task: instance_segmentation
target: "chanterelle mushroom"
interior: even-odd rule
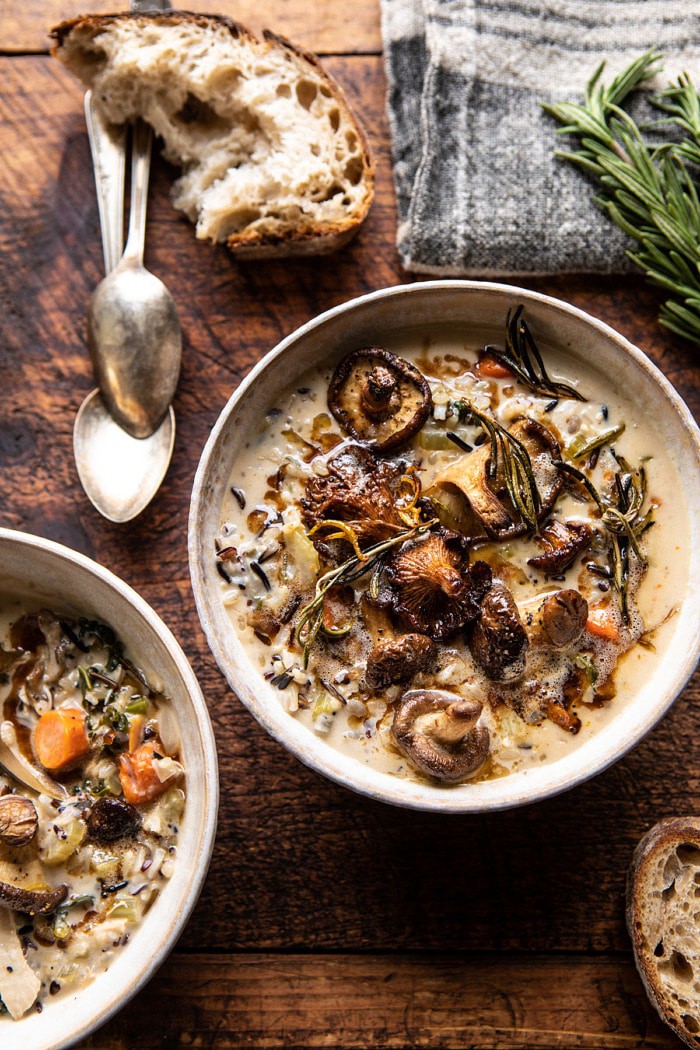
[[[458,490],[466,500],[474,519],[470,531],[499,540],[509,539],[523,534],[529,529],[510,499],[501,469],[494,478],[489,477],[492,446],[488,443],[465,455],[439,473],[434,481],[433,490],[444,488]],[[517,420],[508,431],[527,451],[540,498],[539,521],[543,521],[552,510],[562,489],[563,477],[555,465],[561,455],[559,443],[549,429],[536,420],[526,418]]]
[[[370,690],[382,689],[392,684],[409,682],[418,672],[432,669],[436,662],[438,651],[434,641],[425,635],[414,633],[409,633],[396,638],[380,642],[374,646],[367,659],[364,681],[365,687]]]
[[[347,355],[336,368],[328,388],[328,404],[331,411],[346,432],[356,439],[371,443],[376,450],[384,452],[399,448],[418,432],[427,420],[432,404],[430,388],[426,379],[414,365],[382,348],[370,347],[357,350]]]
[[[445,782],[456,783],[466,780],[477,772],[488,756],[490,740],[488,728],[476,725],[482,711],[482,705],[474,700],[466,700],[454,694],[438,690],[415,690],[407,692],[396,707],[391,732],[396,745],[402,753],[425,774]]]
[[[537,539],[545,549],[543,553],[527,560],[528,564],[538,570],[550,575],[563,573],[573,562],[576,557],[589,545],[592,535],[592,530],[586,523],[573,521],[560,521],[552,519],[541,531]]]
[[[480,601],[491,585],[492,575],[488,565],[480,560],[468,567],[468,545],[464,538],[443,528],[422,540],[406,543],[390,561],[384,573],[391,594],[393,608],[414,630],[438,640],[445,639],[478,616]]]
[[[528,641],[528,636],[520,616],[517,605],[509,590],[501,584],[494,584],[482,601],[480,618],[475,624],[470,637],[470,649],[475,660],[482,668],[488,677],[496,681],[510,681],[520,676],[524,670]]]

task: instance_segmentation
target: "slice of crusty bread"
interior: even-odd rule
[[[163,13],[82,16],[53,28],[53,53],[88,87],[107,118],[116,124],[142,116],[163,140],[165,157],[184,171],[173,187],[173,203],[196,224],[197,237],[225,243],[237,254],[252,257],[330,252],[347,241],[365,218],[373,197],[374,171],[365,135],[338,86],[323,70],[315,57],[266,30],[263,41],[227,17],[175,11]]]
[[[632,940],[637,967],[650,999],[663,1020],[691,1047],[700,1047],[700,817],[666,818],[656,824],[640,842],[635,852],[628,880],[627,905],[627,925]]]

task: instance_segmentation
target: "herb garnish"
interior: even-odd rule
[[[568,398],[581,401],[585,400],[584,396],[574,388],[566,384],[554,381],[549,377],[541,355],[528,324],[522,317],[524,307],[521,303],[514,312],[509,310],[506,321],[505,350],[491,344],[485,347],[487,352],[501,362],[520,379],[522,383],[539,395],[557,398]]]
[[[646,474],[643,464],[634,471],[624,458],[612,453],[620,469],[616,472],[609,492],[601,495],[587,476],[571,464],[557,461],[557,467],[583,486],[599,510],[602,523],[609,534],[611,543],[610,562],[612,581],[618,594],[620,607],[625,624],[629,623],[628,592],[630,568],[630,554],[632,550],[643,568],[648,564],[639,546],[639,538],[653,523],[653,507],[648,508],[643,514],[643,507],[646,497]]]

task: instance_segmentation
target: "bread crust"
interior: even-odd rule
[[[246,27],[225,15],[196,13],[185,10],[172,10],[163,12],[123,13],[84,15],[61,22],[50,31],[52,41],[51,54],[60,58],[60,51],[74,31],[79,30],[98,34],[116,23],[194,24],[201,27],[215,26],[227,29],[233,38],[249,40],[253,45],[281,49],[302,72],[309,65],[325,85],[336,103],[344,112],[357,134],[363,161],[362,185],[367,189],[362,207],[343,221],[328,223],[309,222],[277,233],[264,233],[253,229],[234,233],[227,238],[226,245],[239,259],[258,259],[325,254],[335,251],[350,241],[366,218],[372,203],[374,194],[375,169],[365,128],[360,119],[349,104],[340,85],[324,69],[316,55],[296,45],[280,34],[264,29],[261,40]]]
[[[648,997],[663,1021],[689,1046],[697,1049],[700,1045],[700,1011],[696,1011],[694,1019],[698,1026],[698,1033],[691,1032],[682,1019],[677,1005],[672,1002],[661,983],[654,951],[646,937],[648,920],[646,901],[650,891],[659,894],[658,873],[652,869],[660,858],[669,858],[680,845],[688,844],[700,850],[700,817],[666,817],[651,828],[636,847],[628,874],[626,894],[626,918],[628,931],[632,942],[636,966]]]

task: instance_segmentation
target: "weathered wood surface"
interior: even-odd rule
[[[380,57],[344,56],[326,62],[365,116],[378,161],[378,198],[364,230],[347,250],[326,260],[238,264],[223,249],[196,242],[191,228],[168,204],[169,168],[156,162],[150,203],[148,265],[166,280],[177,301],[185,339],[183,370],[175,405],[179,426],[173,464],[158,498],[140,519],[123,528],[106,523],[88,504],[77,481],[70,440],[75,412],[92,383],[84,339],[84,318],[90,292],[102,275],[96,207],[79,88],[48,56],[1,58],[0,141],[4,161],[0,192],[0,463],[3,480],[0,524],[57,539],[99,560],[135,586],[173,628],[200,677],[215,725],[221,761],[222,805],[218,839],[208,882],[177,954],[136,1010],[112,1022],[89,1046],[188,1045],[221,1046],[346,1045],[605,1046],[668,1045],[658,1025],[640,1042],[649,1014],[631,968],[623,919],[624,872],[634,845],[650,824],[664,815],[696,811],[700,803],[697,679],[664,722],[632,754],[595,780],[567,795],[515,812],[476,818],[412,814],[367,801],[320,779],[269,739],[226,688],[205,643],[194,609],[187,569],[186,528],[189,494],[199,455],[216,417],[245,371],[283,336],[319,312],[360,293],[407,280],[398,265]],[[365,1005],[342,1017],[313,998],[318,982],[328,999],[333,958],[273,958],[256,965],[268,983],[270,1017],[260,1015],[248,956],[189,955],[189,952],[568,952],[566,957],[502,955],[487,964],[528,982],[530,1005],[524,1013],[483,1013],[476,960],[465,971],[464,986],[477,989],[457,1027],[423,996],[426,980],[438,996],[455,996],[449,960],[434,970],[432,956],[405,962],[401,1008],[425,1018],[407,1037],[391,994],[365,979]],[[565,277],[520,282],[569,300],[603,319],[648,351],[698,412],[700,387],[692,353],[655,325],[657,298],[636,279]],[[277,1002],[272,994],[288,964],[303,977]],[[556,974],[563,996],[572,1000],[570,1013],[548,993]],[[612,987],[620,989],[620,1008],[605,1014]],[[512,993],[505,977],[486,998]],[[297,989],[302,996],[298,1017],[291,1002]],[[628,1042],[610,1042],[617,1025]]]
[[[264,4],[251,0],[220,0],[216,4],[206,0],[184,0],[172,5],[197,12],[225,14],[256,32],[269,28],[288,37],[299,45],[321,54],[343,53],[350,50],[354,53],[378,53],[381,47],[378,0],[353,0],[352,4],[343,0],[267,0]],[[0,0],[0,23],[3,27],[3,39],[0,48],[5,53],[39,52],[48,50],[48,30],[61,21],[86,13],[109,13],[126,9],[129,5],[123,0],[97,0],[85,4],[77,0],[30,0],[19,5],[12,0]]]
[[[455,956],[414,954],[385,956],[262,954],[216,956],[178,953],[167,963],[149,987],[106,1028],[81,1044],[81,1050],[160,1050],[164,1047],[271,1050],[284,1047],[404,1050],[408,1048],[506,1050],[554,1048],[593,1050],[668,1050],[681,1045],[662,1024],[647,1001],[631,961],[621,958],[530,955],[507,959],[487,953]],[[158,1021],[154,1024],[154,1002],[158,1004]]]

